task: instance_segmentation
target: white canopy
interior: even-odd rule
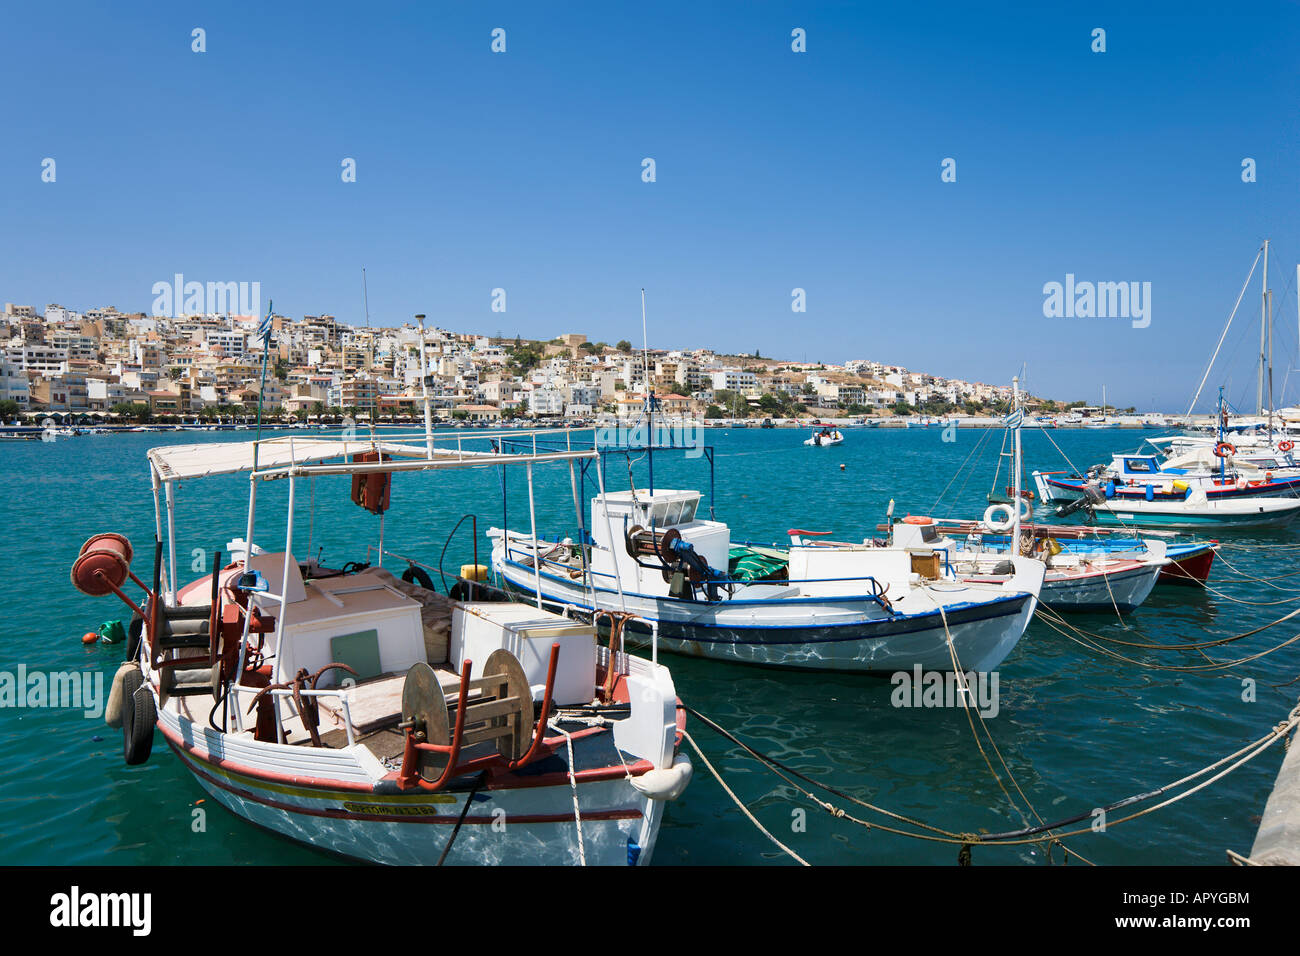
[[[147,453],[157,478],[164,483],[203,477],[253,471],[253,448],[257,446],[257,471],[265,477],[278,477],[274,473],[303,467],[304,473],[321,474],[359,473],[531,462],[560,461],[597,455],[594,447],[512,453],[495,450],[472,450],[463,446],[463,441],[480,441],[501,435],[435,436],[432,457],[427,445],[365,439],[278,437],[255,442],[220,442],[156,447]],[[361,463],[349,459],[359,453],[381,451],[386,460],[402,459],[391,464]]]
[[[253,441],[163,446],[148,451],[150,461],[162,482],[253,471]],[[278,438],[261,441],[257,456],[258,471],[320,462],[375,450],[382,451],[386,456],[420,458],[428,456],[425,447],[358,440],[308,438]]]

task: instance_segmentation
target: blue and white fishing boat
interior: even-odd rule
[[[532,596],[542,608],[635,615],[626,633],[630,637],[657,634],[659,647],[713,659],[795,668],[891,673],[919,666],[926,670],[950,671],[954,662],[948,638],[963,669],[993,670],[1017,644],[1035,608],[1045,572],[1041,562],[1026,558],[1011,558],[1011,573],[1000,583],[963,582],[945,566],[939,553],[869,546],[830,548],[796,538],[785,557],[732,547],[728,525],[699,516],[700,492],[646,488],[600,494],[591,500],[591,531],[556,543],[518,531],[490,528],[493,570],[500,585]],[[750,556],[770,558],[763,577],[738,574],[736,564]]]

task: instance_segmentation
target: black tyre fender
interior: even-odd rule
[[[122,717],[124,761],[129,765],[140,765],[150,757],[157,715],[153,695],[149,688],[145,686],[142,674],[137,670],[126,673],[123,683],[123,704]]]
[[[402,573],[401,578],[405,583],[414,583],[427,590],[436,591],[434,584],[430,576],[424,569],[412,564]]]
[[[143,631],[144,619],[138,613],[133,615],[128,627],[125,651],[125,661],[132,662],[138,660]]]

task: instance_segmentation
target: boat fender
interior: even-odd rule
[[[1153,485],[1147,484],[1145,488],[1145,499],[1148,501],[1154,501],[1155,497],[1155,489]]]
[[[1104,487],[1105,498],[1109,499],[1114,497],[1116,490],[1115,481],[1111,478]]]
[[[1004,533],[1012,528],[1014,521],[1014,515],[1010,505],[1004,504],[993,504],[984,512],[982,524],[989,530],[995,533]],[[999,514],[1004,514],[1005,518],[1000,520],[995,517]]]
[[[1247,488],[1248,484],[1247,480],[1243,477],[1238,477],[1235,483],[1235,487],[1239,490],[1243,490]]]
[[[422,568],[411,563],[403,572],[401,576],[402,581],[409,583],[415,583],[425,590],[434,591],[435,589],[433,582],[429,574]]]
[[[151,752],[157,715],[152,690],[144,684],[142,675],[137,668],[133,674],[126,674],[123,684],[123,695],[122,720],[124,761],[129,765],[138,765],[146,762]]]
[[[688,757],[683,754],[678,754],[669,768],[653,769],[641,775],[632,777],[630,781],[634,789],[653,800],[664,801],[676,800],[685,790],[693,775],[693,767]]]
[[[122,725],[122,717],[124,693],[123,689],[127,670],[139,673],[139,666],[133,662],[122,662],[114,674],[105,708],[104,719],[107,726],[119,729]]]

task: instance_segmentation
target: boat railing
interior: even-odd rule
[[[321,699],[332,697],[340,700],[343,722],[348,746],[355,744],[355,731],[351,717],[347,692],[351,686],[315,690],[304,688],[296,690],[290,688],[278,689],[231,684],[230,691],[235,697],[234,714],[238,731],[245,731],[245,715],[240,705],[240,695],[250,693],[255,696],[260,693],[267,694],[273,699],[272,707],[275,720],[277,741],[282,744],[286,742],[286,734],[284,728],[284,718],[280,703],[283,699],[292,697]],[[290,710],[292,716],[302,717],[292,706]]]
[[[871,592],[834,595],[837,599],[851,599],[870,600],[887,610],[893,612],[885,597],[887,589],[881,587],[877,578],[868,575],[821,578],[765,580],[750,581],[731,578],[705,578],[697,583],[701,586],[734,587],[738,585],[761,584],[800,585],[804,584],[861,582],[869,584],[872,588]],[[573,567],[541,556],[540,564],[568,572]],[[522,569],[533,570],[533,565],[513,559],[514,549],[508,549],[506,555],[507,562]],[[761,603],[767,599],[739,600],[729,597],[724,601],[704,603]],[[591,576],[617,579],[617,575],[588,568]],[[534,551],[522,551],[518,554],[526,554],[531,557]]]

